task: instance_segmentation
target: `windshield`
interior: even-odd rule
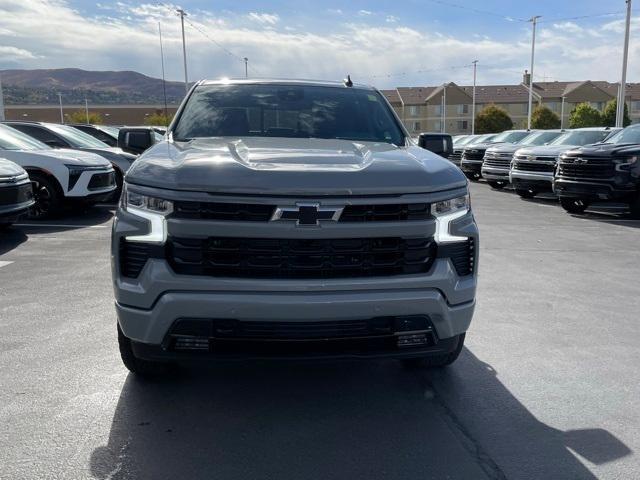
[[[584,131],[577,130],[573,131],[567,132],[558,137],[549,144],[552,145],[574,145],[578,146],[587,145],[600,142],[606,138],[610,134],[610,130],[592,130]]]
[[[529,135],[520,142],[519,141],[519,145],[523,145],[534,146],[544,145],[550,142],[559,136],[561,132],[557,131],[543,131],[541,132],[536,132]]]
[[[53,124],[47,124],[47,128],[61,136],[75,148],[109,148],[109,146],[88,134],[67,125]]]
[[[174,139],[180,141],[203,137],[240,137],[244,136],[343,139],[358,141],[382,142],[404,145],[404,136],[386,103],[378,92],[364,89],[316,86],[282,85],[246,85],[200,85],[191,96],[173,131]]]
[[[498,143],[498,142],[513,143],[517,142],[530,134],[532,132],[524,131],[505,131],[495,136],[491,141]]]
[[[471,135],[460,139],[459,141],[454,143],[455,146],[461,146],[466,145],[477,140],[480,137],[477,135]]]
[[[610,144],[640,144],[640,126],[635,126],[631,127],[628,127],[620,131],[609,138],[605,143]]]
[[[43,150],[50,149],[49,146],[25,134],[6,125],[0,124],[0,150]]]

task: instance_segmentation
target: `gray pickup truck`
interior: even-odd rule
[[[206,360],[393,357],[415,366],[443,366],[452,363],[460,353],[474,311],[478,260],[478,231],[470,204],[467,178],[451,162],[415,145],[380,91],[366,86],[328,82],[235,80],[197,82],[181,105],[164,139],[147,150],[128,170],[112,233],[112,264],[121,356],[128,370],[143,375],[163,372],[172,364]]]

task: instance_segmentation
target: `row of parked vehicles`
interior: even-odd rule
[[[610,127],[548,130],[511,130],[496,134],[459,136],[454,138],[452,152],[448,158],[459,166],[468,178],[473,182],[483,177],[492,188],[501,189],[511,184],[518,195],[524,198],[532,198],[542,192],[552,192],[557,195],[562,206],[567,212],[580,214],[594,202],[617,202],[627,204],[633,218],[640,218],[640,125],[632,125],[624,129]]]
[[[82,125],[75,126],[41,122],[8,121],[0,123],[0,216],[0,228],[8,226],[21,216],[27,214],[32,218],[43,219],[53,216],[66,206],[89,205],[105,201],[116,201],[120,194],[124,176],[133,162],[144,149],[136,146],[156,142],[160,133],[149,127],[129,127],[123,128]],[[108,144],[100,139],[103,133],[108,131],[112,141]]]

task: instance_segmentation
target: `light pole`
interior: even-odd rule
[[[623,127],[624,123],[625,92],[626,84],[626,77],[628,54],[630,31],[631,7],[631,0],[626,0],[627,8],[625,34],[623,56],[622,72],[621,81],[618,93],[616,120],[616,127]]]
[[[441,133],[445,133],[446,113],[446,82],[443,86],[442,106],[441,121]]]
[[[188,78],[187,69],[186,46],[185,40],[184,21],[184,17],[188,14],[182,9],[177,9],[177,11],[180,16],[181,20],[182,38],[183,54],[184,72],[185,90],[185,94],[188,93]]]
[[[89,118],[88,100],[85,96],[85,105],[86,123],[88,124],[90,123]]]
[[[476,96],[476,72],[478,60],[475,60],[472,62],[473,66],[473,78],[472,101],[472,111],[471,130],[471,134],[474,135],[475,131],[475,118]]]
[[[536,24],[540,16],[535,16],[528,20],[532,22],[532,38],[531,57],[529,86],[528,110],[527,129],[531,129],[532,106],[533,97],[534,60],[535,48]]]
[[[561,122],[560,129],[564,128],[564,114],[565,100],[565,96],[562,96],[561,99],[562,100],[561,105],[561,114],[560,118]]]
[[[59,91],[58,93],[59,101],[60,119],[60,123],[63,124],[64,124],[63,108],[62,103],[62,95]]]
[[[162,82],[163,88],[164,106],[164,110],[165,118],[168,119],[167,96],[166,91],[165,69],[164,64],[163,45],[162,38],[161,25],[159,21],[158,24],[159,38],[160,46],[161,60]]]
[[[248,58],[246,57],[244,57],[245,71],[245,78],[248,78]]]
[[[1,77],[0,75],[0,121],[4,121],[5,119],[4,101]]]

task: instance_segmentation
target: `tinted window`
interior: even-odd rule
[[[242,136],[347,139],[357,141],[368,141],[404,144],[404,137],[386,103],[377,92],[355,88],[285,85],[204,85],[197,88],[190,98],[174,130],[174,138],[179,141],[199,137]]]
[[[61,147],[68,147],[70,145],[62,139],[45,128],[39,126],[22,124],[14,124],[12,127],[50,146]]]

